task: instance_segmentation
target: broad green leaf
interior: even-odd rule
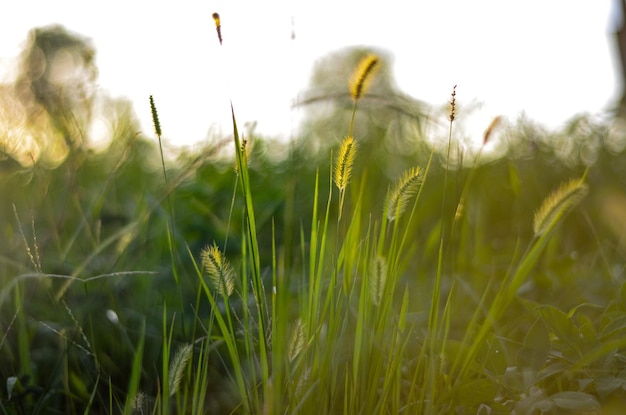
[[[554,347],[560,351],[565,358],[575,361],[579,358],[581,353],[580,340],[580,332],[577,326],[571,320],[566,313],[555,307],[550,305],[546,305],[539,308],[543,319],[550,330],[556,337],[553,341]]]
[[[506,372],[507,366],[507,362],[504,348],[500,340],[495,335],[485,341],[482,348],[477,355],[477,360],[483,363],[485,369],[496,375],[501,376]]]
[[[626,380],[618,377],[607,376],[599,378],[594,381],[596,390],[601,398],[604,399],[609,395],[617,390],[626,386]]]
[[[478,405],[482,403],[488,403],[494,400],[500,389],[500,385],[490,379],[483,378],[469,381],[462,385],[461,386],[459,392],[459,402],[466,406],[471,406]]]
[[[582,392],[568,391],[553,394],[550,398],[557,407],[568,410],[576,411],[576,413],[600,413],[601,407],[594,396]]]
[[[550,352],[550,338],[548,329],[545,324],[541,319],[537,319],[533,325],[530,328],[524,340],[522,348],[518,351],[517,358],[517,363],[520,368],[525,368],[530,369],[535,373],[543,368]]]

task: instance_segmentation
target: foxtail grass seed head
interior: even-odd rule
[[[491,122],[487,129],[485,131],[483,137],[483,145],[487,144],[493,132],[500,123],[502,118],[501,116],[496,116]]]
[[[250,157],[252,146],[252,140],[248,140],[243,135],[242,138],[240,145],[240,149],[242,158],[242,160],[245,166],[249,166],[250,161]],[[237,162],[235,159],[235,171],[238,175],[239,171],[239,167]]]
[[[157,111],[155,103],[152,95],[150,95],[149,99],[152,116],[153,124],[154,124],[155,132],[158,137],[161,137],[162,133]]]
[[[379,66],[379,57],[373,54],[367,54],[360,62],[353,74],[349,84],[350,94],[355,101],[359,100],[367,91],[373,77]]]
[[[372,303],[376,306],[380,305],[384,291],[387,278],[387,265],[386,260],[383,256],[378,256],[373,259],[370,270],[369,281],[369,286]]]
[[[387,216],[389,221],[392,221],[402,214],[408,205],[412,197],[416,195],[422,183],[422,169],[418,167],[413,167],[404,172],[402,176],[395,183],[389,196],[387,204]]]
[[[559,189],[554,192],[545,199],[539,210],[537,210],[534,216],[533,229],[536,236],[540,236],[554,227],[559,220],[576,206],[588,193],[588,187],[582,179],[575,179],[561,185]]]
[[[291,328],[291,332],[289,338],[288,348],[287,352],[289,361],[291,362],[300,354],[304,347],[305,343],[305,323],[301,319],[297,319],[293,324]]]
[[[456,95],[456,91],[457,85],[454,85],[449,106],[450,108],[449,119],[451,122],[455,120],[456,114],[456,98],[455,100]]]
[[[135,395],[131,401],[131,408],[135,411],[142,412],[143,414],[146,398],[146,394],[142,391],[138,391]]]
[[[460,201],[457,206],[454,219],[456,221],[460,220],[462,218],[465,211],[465,206],[463,202],[464,201]]]
[[[169,370],[168,384],[170,396],[173,396],[180,388],[182,382],[183,376],[188,364],[191,360],[193,348],[191,344],[186,344],[180,346],[170,363]]]
[[[215,245],[205,247],[201,253],[201,260],[203,268],[214,287],[221,296],[228,297],[234,292],[235,284],[235,272],[231,265],[221,252],[218,247]]]
[[[342,191],[347,187],[351,174],[355,158],[357,145],[355,139],[351,136],[347,136],[342,143],[337,157],[334,169],[334,182],[338,189]]]
[[[220,43],[221,46],[222,44],[222,40],[221,25],[221,21],[219,13],[215,12],[212,15],[212,17],[215,23],[218,39]]]

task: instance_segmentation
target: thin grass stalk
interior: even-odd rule
[[[344,268],[343,279],[343,290],[345,295],[350,297],[352,292],[352,275],[356,256],[359,254],[359,250],[353,248],[359,247],[359,241],[361,237],[362,219],[362,197],[365,193],[367,180],[366,173],[363,173],[358,195],[357,199],[350,217],[350,222],[344,238],[341,240],[339,233],[339,225],[337,228],[337,241],[341,244],[337,259],[336,268]]]
[[[138,344],[136,348],[131,371],[129,379],[129,383],[124,408],[124,414],[130,414],[132,411],[132,402],[139,391],[139,387],[141,378],[143,354],[145,339],[145,328],[146,324],[145,319],[142,322],[141,328],[139,332],[140,336]]]
[[[475,178],[478,170],[479,163],[481,159],[485,146],[488,142],[494,130],[500,123],[502,119],[499,115],[492,120],[492,121],[484,133],[484,137],[481,145],[474,159],[473,166],[470,170],[468,178],[464,185],[455,214],[455,224],[463,217],[466,207],[466,202],[468,193]]]
[[[366,329],[370,323],[369,312],[370,314],[371,304],[369,292],[369,288],[367,283],[362,283],[357,312],[357,319],[354,337],[354,343],[352,359],[352,382],[357,383],[361,380],[370,380],[366,373],[361,373],[361,361],[368,361],[370,339],[366,337]],[[362,358],[362,354],[365,356]]]
[[[172,270],[177,286],[179,282],[179,276],[175,258],[175,252],[176,250],[173,238],[173,233],[175,233],[175,219],[173,206],[171,202],[170,194],[168,192],[167,197],[167,204],[169,215],[169,219],[167,222],[167,235],[168,245],[172,267]],[[157,110],[152,94],[149,98],[154,127],[158,140],[158,144],[161,161],[161,165],[165,183],[167,187],[168,182],[168,178],[165,164],[161,133],[162,134],[160,122],[158,116]],[[182,292],[181,294],[181,301],[182,299]]]
[[[266,304],[260,268],[260,257],[258,245],[256,225],[248,168],[242,149],[233,107],[231,102],[231,112],[233,124],[233,132],[236,151],[237,163],[240,174],[240,183],[245,202],[245,209],[247,221],[247,239],[250,246],[252,281],[253,290],[257,306],[259,335],[262,339],[259,343],[260,349],[260,359],[262,374],[262,378],[265,382],[269,377],[268,341],[266,337],[267,320],[265,308]]]
[[[309,243],[309,253],[308,257],[309,263],[309,284],[307,309],[311,311],[308,318],[310,322],[315,321],[316,313],[314,309],[316,304],[317,294],[318,290],[316,286],[318,284],[316,268],[317,264],[318,242],[318,230],[319,226],[318,221],[319,178],[319,170],[316,170],[313,201],[313,207],[311,223],[311,233]],[[303,251],[303,263],[305,263],[305,255]],[[305,237],[301,232],[301,240]],[[301,242],[301,246],[304,248],[305,244]]]
[[[172,319],[172,329],[170,330],[168,336],[167,319],[167,305],[165,302],[163,306],[162,325],[163,332],[162,349],[162,374],[161,397],[162,412],[169,411],[169,399],[170,395],[169,390],[169,365],[168,358],[170,354],[172,338],[174,319]]]
[[[234,330],[232,328],[232,322],[227,322],[219,312],[213,312],[212,317],[223,335],[223,340],[227,348],[233,366],[234,376],[238,389],[241,395],[243,408],[246,413],[253,413],[252,409],[250,405],[248,390],[243,375],[242,364],[237,347],[237,341]],[[203,277],[202,272],[194,258],[192,253],[189,249],[188,253],[201,284],[206,297],[210,304],[212,310],[219,310],[218,305],[208,285]]]
[[[289,287],[283,276],[278,274],[275,226],[273,219],[272,222],[272,290],[271,294],[272,300],[271,338],[272,338],[272,387],[270,391],[272,395],[271,399],[274,407],[274,412],[278,412],[282,411],[285,405],[283,401],[284,397],[284,385],[289,373],[289,364],[294,360],[301,350],[300,341],[304,341],[304,332],[292,345],[292,339],[288,337],[287,317],[288,313]],[[288,341],[287,350],[285,352],[285,339]],[[269,397],[265,397],[266,402]]]
[[[330,299],[334,289],[333,280],[336,280],[336,270],[333,271],[330,285],[324,300],[322,298],[323,283],[326,260],[326,248],[328,233],[328,226],[330,218],[330,213],[332,197],[332,176],[330,180],[329,192],[323,224],[319,248],[319,253],[314,280],[314,307],[315,313],[311,321],[316,323],[316,330],[320,330],[330,303]],[[319,305],[323,306],[319,309]]]
[[[193,381],[192,401],[191,405],[193,414],[199,414],[203,412],[206,396],[208,389],[208,376],[209,370],[208,366],[210,350],[209,343],[209,338],[201,342],[197,367]]]

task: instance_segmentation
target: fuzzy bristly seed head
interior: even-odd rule
[[[367,54],[360,62],[353,74],[349,84],[351,97],[356,101],[362,97],[366,93],[372,78],[379,66],[379,59],[377,55],[371,54]]]
[[[376,306],[380,305],[382,299],[387,278],[387,265],[386,260],[383,256],[378,256],[372,260],[369,276],[369,285],[371,298],[374,305]]]
[[[193,350],[193,346],[190,344],[186,344],[180,346],[172,360],[170,362],[168,384],[170,396],[173,396],[180,388],[183,378],[184,373],[191,360]]]
[[[154,124],[155,132],[158,137],[161,137],[162,133],[160,124],[156,107],[152,94],[149,98],[151,110],[153,123]]]
[[[218,247],[215,245],[205,247],[201,253],[202,266],[212,284],[219,294],[225,297],[229,296],[234,292],[235,284],[235,272],[231,265],[221,252]]]
[[[588,193],[588,187],[582,179],[575,179],[561,185],[560,188],[547,197],[540,208],[534,215],[533,229],[536,236],[541,236],[555,226],[559,220],[575,207]]]
[[[485,130],[483,138],[483,145],[487,144],[493,132],[500,123],[502,118],[501,116],[496,116],[491,122],[487,129]]]
[[[289,337],[288,350],[288,358],[290,362],[294,360],[300,353],[303,349],[305,344],[305,324],[302,319],[297,319],[293,324],[291,328],[291,333]]]
[[[456,98],[455,100],[456,95],[456,91],[457,85],[454,85],[453,90],[451,95],[450,108],[450,113],[449,118],[451,122],[454,121],[456,114]]]
[[[221,21],[219,13],[215,12],[211,15],[214,20],[218,37],[218,39],[220,43],[221,46],[222,42],[221,25]]]
[[[403,173],[403,174],[399,180],[397,180],[389,196],[387,204],[387,217],[391,222],[395,219],[405,210],[413,196],[416,195],[422,182],[422,170],[418,167],[413,167]]]
[[[356,153],[356,140],[351,136],[347,136],[342,143],[337,157],[334,169],[334,182],[338,189],[343,191],[348,185]]]

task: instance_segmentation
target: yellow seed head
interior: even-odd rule
[[[235,272],[231,265],[223,255],[217,246],[214,244],[203,249],[201,253],[202,266],[212,284],[219,294],[225,297],[229,296],[234,292],[235,284]]]
[[[403,173],[400,179],[396,181],[387,202],[387,216],[390,222],[395,219],[405,210],[413,196],[416,195],[422,183],[422,170],[418,167],[413,167]]]
[[[334,182],[338,189],[344,191],[348,184],[355,158],[357,145],[355,139],[351,136],[347,136],[342,143],[336,161],[334,171]]]
[[[216,12],[212,14],[212,17],[214,20],[219,41],[221,46],[222,42],[221,25],[221,22],[219,13]]]
[[[501,116],[496,116],[492,121],[486,130],[485,130],[483,138],[483,145],[487,144],[491,135],[495,129],[500,123],[502,118]]]
[[[560,220],[564,216],[588,194],[588,187],[582,179],[575,179],[561,185],[561,187],[545,199],[539,210],[537,210],[534,216],[533,229],[536,236],[540,236],[553,228]]]
[[[350,93],[353,99],[356,101],[362,97],[366,92],[373,77],[379,66],[379,57],[373,54],[367,54],[360,62],[353,74],[349,84]]]

